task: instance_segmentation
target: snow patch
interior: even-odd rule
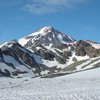
[[[23,47],[30,39],[26,39],[25,37],[18,40],[19,45],[20,43]]]
[[[60,34],[59,33],[57,37],[61,43],[66,44],[66,43],[63,39],[62,35]]]
[[[46,60],[37,55],[34,54],[34,58],[35,60],[38,64],[42,64],[50,68],[55,67],[59,68],[63,68],[66,67],[66,64],[60,64],[60,63],[56,61],[56,59],[53,60],[55,61],[52,61]]]

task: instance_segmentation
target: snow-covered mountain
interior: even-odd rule
[[[33,33],[18,40],[18,42],[16,41],[11,41],[0,45],[0,73],[1,75],[12,76],[20,76],[20,75],[24,76],[28,75],[35,76],[49,77],[59,75],[71,73],[75,72],[89,69],[93,68],[97,68],[100,63],[100,44],[98,43],[87,40],[81,40],[77,41],[73,38],[72,37],[61,32],[57,30],[52,27],[48,26],[46,26]]]
[[[10,76],[20,76],[20,77],[23,76],[30,75],[37,76],[33,73],[33,69],[35,65],[38,67],[38,65],[35,61],[30,52],[15,41],[9,41],[11,42],[7,42],[2,45],[1,44],[0,51],[0,73],[1,75]],[[31,63],[29,64],[30,61],[27,62],[27,59],[32,60],[33,63],[34,61],[34,65]],[[21,73],[21,76],[20,75]]]
[[[65,44],[74,43],[75,41],[76,40],[71,37],[63,33],[62,33],[50,26],[45,26],[47,27],[44,27],[33,33],[29,35],[24,37],[24,38],[19,39],[19,43],[23,46],[27,47],[28,48],[29,46],[29,49],[31,45],[31,47],[34,46],[42,45],[47,46],[58,45],[62,43]]]

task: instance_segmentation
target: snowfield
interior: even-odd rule
[[[59,77],[53,78],[32,78],[28,77],[24,78],[17,78],[13,79],[9,78],[0,77],[0,100],[100,100],[100,68],[95,68],[97,69],[93,69],[85,71],[72,74]]]

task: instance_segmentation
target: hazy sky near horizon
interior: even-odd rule
[[[86,40],[92,40],[98,42],[100,42],[100,0],[0,0],[0,42],[2,42],[9,41],[14,39],[18,39],[26,35],[30,34],[34,31],[44,26],[52,26],[62,32],[67,34],[71,36],[77,40],[83,39]]]

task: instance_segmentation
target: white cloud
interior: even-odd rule
[[[60,12],[64,11],[69,8],[73,8],[75,5],[84,3],[84,2],[88,0],[32,0],[30,3],[26,4],[24,8],[25,8],[25,10],[30,12],[34,14],[40,14],[53,13]]]

